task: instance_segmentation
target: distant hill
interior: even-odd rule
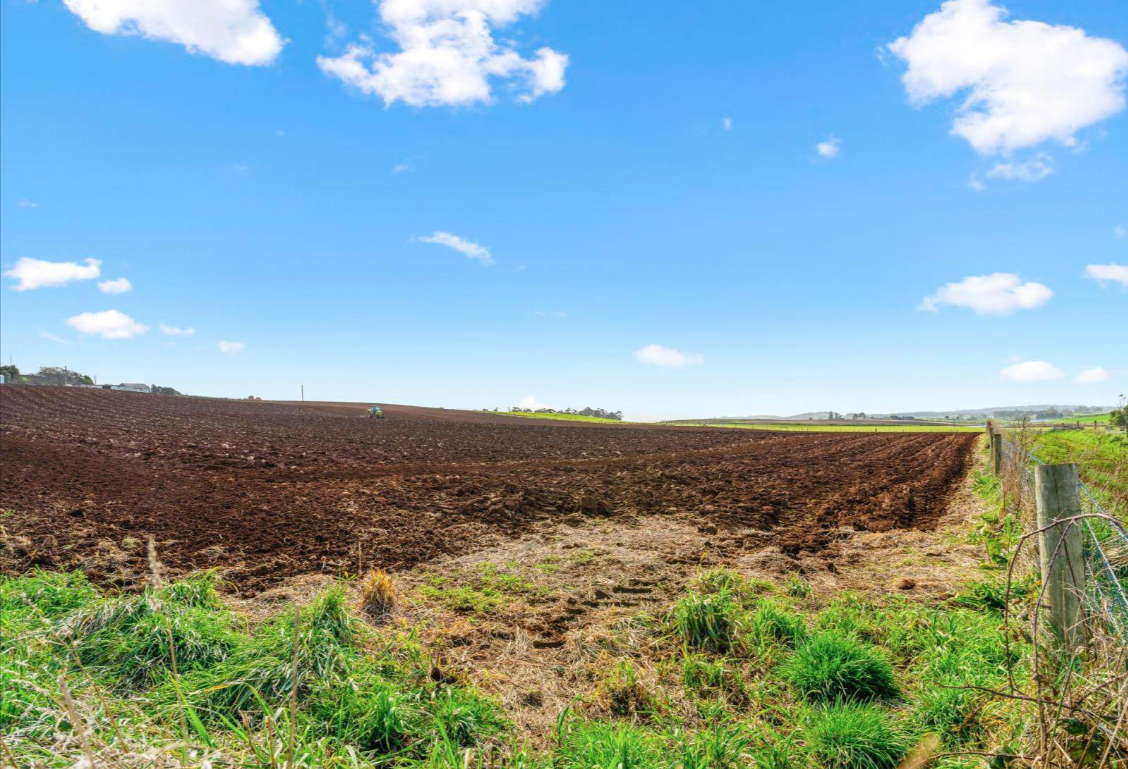
[[[1030,405],[957,409],[938,411],[906,411],[867,413],[867,417],[873,419],[888,419],[894,416],[931,420],[947,419],[952,417],[966,419],[984,419],[995,416],[1002,417],[1019,418],[1024,415],[1032,417],[1036,414],[1053,410],[1072,415],[1107,413],[1114,407],[1058,404]],[[829,418],[831,412],[827,411],[807,412],[787,416],[765,415],[716,417],[715,419],[754,420],[787,420],[792,421],[825,420]],[[853,412],[835,412],[849,414]]]

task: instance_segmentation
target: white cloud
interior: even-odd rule
[[[1027,310],[1035,309],[1047,303],[1053,297],[1053,291],[1044,285],[1032,282],[1022,283],[1019,275],[1011,273],[995,273],[988,275],[967,277],[959,282],[946,284],[929,297],[924,298],[917,309],[934,313],[942,306],[966,307],[981,315],[1006,315],[1020,309]]]
[[[258,0],[64,0],[66,7],[80,17],[92,29],[103,34],[134,35],[177,43],[193,53],[201,53],[228,64],[263,65],[271,63],[282,49],[284,42],[260,8]]]
[[[1122,265],[1115,263],[1111,263],[1106,265],[1092,264],[1086,266],[1085,277],[1099,281],[1102,285],[1107,282],[1116,282],[1128,288],[1128,265]]]
[[[25,199],[20,199],[17,204],[19,208],[26,209],[34,209],[39,207],[38,203]]]
[[[511,24],[520,17],[538,12],[545,0],[378,0],[381,18],[400,50],[394,53],[378,52],[370,40],[363,38],[337,57],[318,56],[317,63],[323,71],[366,93],[380,96],[388,106],[400,100],[411,106],[467,105],[492,102],[491,80],[500,79],[521,90],[518,99],[528,102],[563,89],[568,56],[543,46],[530,58],[522,57],[508,41],[496,42],[493,31]]]
[[[47,287],[59,287],[75,281],[90,280],[99,277],[101,261],[87,258],[83,264],[72,262],[52,262],[25,257],[21,257],[13,268],[3,274],[18,281],[13,290],[24,291]]]
[[[1023,161],[1009,161],[996,164],[986,172],[987,177],[1030,183],[1042,180],[1054,172],[1053,158],[1045,153],[1040,153],[1037,156]]]
[[[66,345],[71,343],[70,341],[46,331],[40,330],[38,335],[42,338],[57,344]]]
[[[118,310],[109,310],[101,312],[86,312],[66,319],[65,323],[83,334],[99,336],[105,339],[128,339],[147,332],[149,327],[140,323]]]
[[[221,340],[216,343],[219,351],[225,355],[234,356],[240,355],[245,352],[246,346],[244,342],[225,340]]]
[[[160,323],[159,326],[161,333],[167,336],[184,337],[192,337],[195,333],[195,329],[191,327],[176,327]]]
[[[1072,147],[1077,131],[1107,118],[1124,109],[1124,79],[1128,69],[1128,52],[1116,41],[1088,36],[1082,29],[1033,21],[1005,21],[1006,10],[983,0],[947,0],[939,10],[925,17],[913,30],[910,36],[899,38],[887,48],[909,65],[902,79],[911,101],[919,105],[967,91],[950,131],[968,141],[981,154],[1013,151],[1053,139]]]
[[[1005,367],[999,374],[1005,379],[1017,382],[1040,382],[1057,380],[1063,376],[1062,371],[1052,364],[1044,361],[1025,361]]]
[[[132,285],[128,278],[124,278],[113,279],[102,281],[97,284],[99,291],[106,294],[118,294],[128,292],[132,290]]]
[[[1128,227],[1121,225],[1116,225],[1113,229],[1114,236],[1119,239],[1123,240],[1128,238]]]
[[[460,252],[470,258],[478,260],[484,265],[493,265],[494,261],[489,249],[479,244],[449,233],[441,231],[437,231],[429,236],[423,236],[416,238],[419,242],[442,245]]]
[[[816,151],[819,156],[828,159],[836,158],[839,154],[841,149],[841,140],[835,137],[832,137],[824,141],[816,144]]]
[[[409,162],[402,162],[393,166],[391,170],[392,174],[400,174],[412,172],[414,170],[412,166]]]
[[[1111,378],[1111,374],[1105,369],[1098,366],[1081,372],[1074,378],[1074,382],[1078,384],[1098,384],[1107,381]]]
[[[704,363],[704,358],[701,354],[689,355],[685,354],[673,348],[664,347],[657,344],[648,344],[635,352],[635,358],[642,363],[663,367],[674,368],[681,368],[692,365],[700,365]]]
[[[515,405],[522,409],[531,410],[535,410],[548,407],[547,405],[541,402],[534,396],[527,396],[520,399]]]
[[[722,126],[725,131],[731,131],[733,125],[733,121],[728,117],[724,117],[722,120]]]

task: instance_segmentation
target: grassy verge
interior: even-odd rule
[[[980,687],[1003,688],[1009,661],[1021,678],[1026,647],[1020,638],[1005,646],[991,601],[967,600],[931,608],[902,598],[879,602],[845,594],[822,604],[799,579],[780,587],[719,570],[700,576],[694,587],[665,611],[636,617],[606,641],[589,682],[579,682],[576,701],[534,751],[525,748],[496,702],[478,692],[456,673],[440,669],[409,627],[363,621],[343,585],[332,586],[301,607],[287,607],[254,626],[223,604],[215,577],[206,574],[134,595],[104,594],[78,574],[38,573],[0,580],[0,732],[16,766],[72,767],[88,753],[99,766],[395,767],[517,767],[567,769],[667,769],[822,766],[831,769],[893,769],[911,747],[932,736],[944,751],[990,751],[1016,743],[1025,727],[1014,703],[987,696]],[[483,574],[480,592],[524,588],[499,584],[499,574]],[[977,766],[972,758],[949,755],[934,766]]]
[[[956,425],[842,425],[820,424],[809,425],[802,423],[756,423],[734,422],[703,422],[699,423],[679,422],[678,426],[698,426],[739,428],[757,430],[790,431],[799,432],[859,432],[863,433],[890,432],[983,432],[983,427]]]
[[[1095,433],[1080,431],[1064,431],[1037,434],[1029,436],[1029,450],[1044,461],[1051,463],[1078,463],[1081,468],[1082,481],[1087,485],[1113,515],[1118,515],[1122,521],[1128,521],[1128,436],[1112,433]]]
[[[606,424],[631,424],[620,420],[616,420],[575,414],[555,413],[548,413],[484,411],[480,413],[532,419],[579,422],[599,423]]]

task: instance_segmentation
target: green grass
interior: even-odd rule
[[[1064,417],[1057,419],[1040,421],[1035,424],[1076,424],[1078,423],[1090,425],[1094,424],[1103,425],[1109,424],[1110,420],[1109,413],[1104,413],[1094,414],[1079,416]]]
[[[819,766],[829,769],[894,769],[911,745],[911,736],[890,715],[875,707],[849,704],[832,706],[814,713],[803,732],[811,754]]]
[[[947,750],[985,751],[1014,741],[1023,729],[1019,702],[990,699],[981,688],[1006,689],[1006,663],[1014,663],[1017,684],[1029,681],[1028,642],[1018,635],[1004,648],[997,609],[988,600],[928,607],[900,597],[879,601],[846,595],[825,603],[723,570],[703,574],[661,620],[635,618],[629,637],[608,637],[600,648],[615,652],[608,665],[561,715],[555,733],[540,735],[532,752],[499,703],[470,686],[449,684],[411,629],[391,624],[370,626],[353,610],[344,586],[334,584],[299,607],[283,606],[276,616],[251,624],[227,607],[214,576],[204,575],[135,594],[103,593],[76,573],[0,577],[0,730],[18,765],[71,768],[83,755],[57,682],[64,675],[104,765],[115,765],[113,757],[168,749],[171,762],[196,769],[208,755],[215,766],[357,769],[629,769],[799,769],[881,769],[894,766],[909,746],[926,734],[940,734]],[[502,596],[529,589],[510,568],[482,567],[469,578]],[[942,769],[970,766],[952,759]]]
[[[1033,436],[1029,450],[1044,461],[1050,463],[1079,463],[1082,481],[1096,494],[1102,503],[1112,507],[1111,513],[1119,516],[1122,521],[1128,521],[1128,435],[1112,433],[1097,433],[1081,431],[1059,431],[1042,433]]]
[[[728,590],[723,588],[712,594],[691,593],[676,604],[672,613],[671,622],[677,634],[686,646],[697,649],[722,653],[730,651],[736,642],[739,628],[740,609],[739,602]]]
[[[825,630],[799,645],[784,669],[784,676],[798,694],[809,700],[819,702],[855,701],[864,702],[894,698],[898,693],[892,666],[884,653],[876,648],[848,635]]]
[[[631,424],[622,420],[618,420],[573,414],[557,413],[504,412],[484,411],[480,413],[534,419],[579,422],[584,422],[608,424]]]
[[[756,423],[709,421],[707,422],[678,422],[676,426],[714,427],[793,432],[855,432],[868,433],[909,432],[913,433],[926,432],[984,432],[982,427],[963,425],[844,425],[795,422],[797,423]]]

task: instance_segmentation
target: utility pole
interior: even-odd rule
[[[301,401],[304,402],[304,385],[305,384],[301,385]]]

